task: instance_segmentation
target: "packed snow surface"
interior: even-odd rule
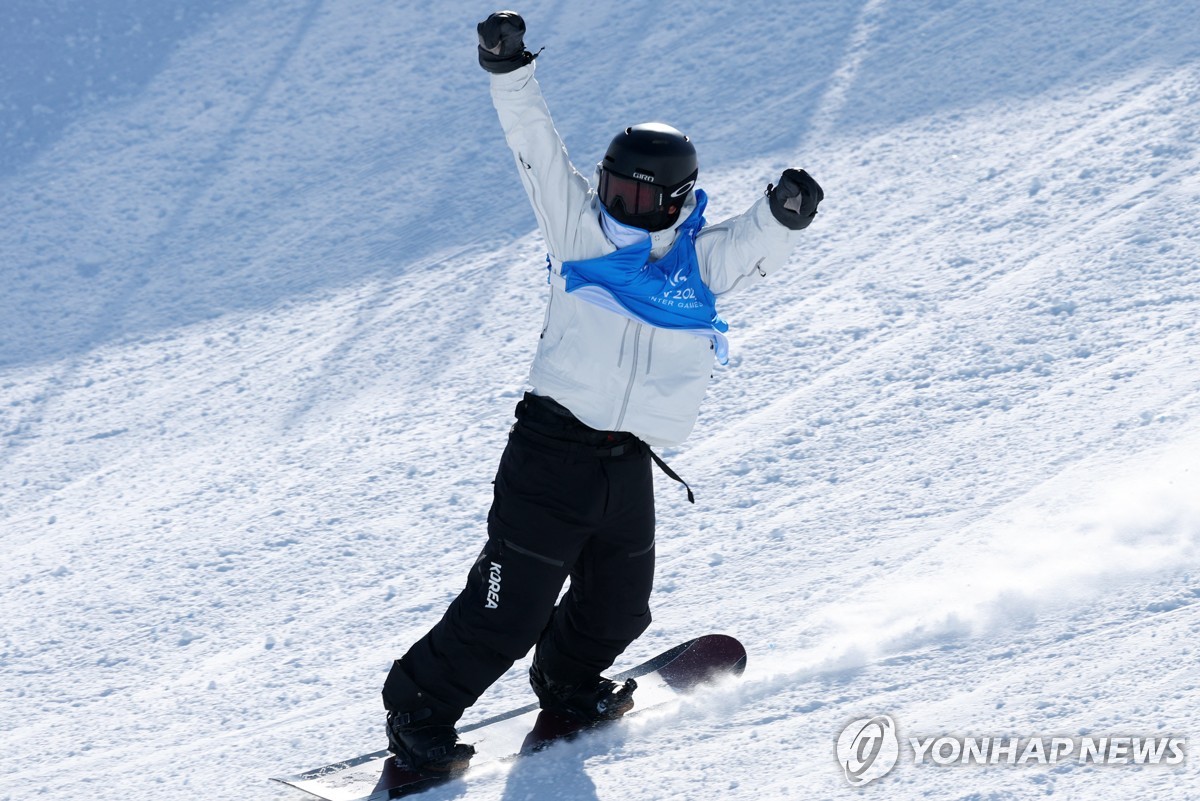
[[[540,82],[576,165],[588,173],[613,133],[634,121],[667,120],[695,139],[712,221],[744,210],[786,166],[807,168],[826,188],[821,212],[784,270],[722,304],[734,351],[716,372],[694,436],[662,454],[698,493],[695,507],[661,474],[655,622],[617,668],[707,631],[737,635],[750,651],[745,678],[516,764],[483,769],[426,795],[430,799],[846,799],[1200,798],[1196,756],[1180,765],[915,765],[907,739],[934,735],[1178,737],[1200,748],[1200,7],[1190,0],[979,0],[632,3],[530,0],[523,6]],[[0,17],[0,799],[302,799],[273,778],[384,747],[379,690],[388,667],[456,595],[484,537],[491,481],[537,340],[546,288],[543,247],[475,59],[474,25],[491,7],[405,0],[100,0],[88,3],[10,0]],[[882,715],[896,720],[903,750],[894,771],[860,790],[849,786],[834,746],[848,722]],[[531,700],[520,662],[467,713],[468,722]]]

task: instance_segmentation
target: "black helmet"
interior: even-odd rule
[[[675,223],[698,174],[698,165],[695,148],[688,137],[673,127],[660,123],[644,123],[627,128],[612,140],[600,165],[599,188],[600,200],[611,215],[620,222],[650,231],[668,228]]]

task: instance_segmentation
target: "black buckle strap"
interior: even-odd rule
[[[410,712],[397,712],[393,713],[393,718],[399,726],[408,726],[415,722],[419,722],[432,717],[433,713],[430,708],[426,707]]]
[[[686,489],[689,502],[695,504],[695,497],[689,485],[663,460],[651,449],[647,446],[647,451],[656,465],[670,478],[680,483]]]

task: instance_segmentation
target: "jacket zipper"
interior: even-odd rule
[[[547,302],[544,324],[539,339],[544,339],[551,318],[552,308],[554,297],[554,287],[551,285],[549,298]]]
[[[636,380],[640,338],[643,325],[639,323],[635,331],[635,336],[633,346],[633,354],[629,380],[625,394],[622,407],[615,429],[618,431],[623,430],[622,426],[627,410],[632,391]]]
[[[618,362],[617,367],[619,368],[623,365],[623,361],[628,330],[633,321],[627,320],[623,334],[618,357]]]
[[[531,203],[539,224],[539,228],[544,232],[548,230],[546,223],[546,218],[540,202],[537,184],[531,175],[532,171],[532,165],[525,161],[522,154],[518,153],[517,157],[525,172],[522,176],[523,180],[529,184]],[[547,243],[548,248],[550,243]]]
[[[722,294],[734,291],[740,284],[740,283],[751,275],[753,271],[751,271],[739,276],[729,288],[725,290]],[[761,257],[754,266],[754,271],[757,271],[760,275],[760,277],[766,277],[766,273],[760,268],[764,260],[765,262],[765,257]]]

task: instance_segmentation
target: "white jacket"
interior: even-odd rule
[[[601,228],[601,206],[588,179],[574,168],[553,123],[534,74],[536,62],[509,73],[490,76],[493,102],[548,249],[551,265],[549,294],[540,342],[529,375],[534,394],[551,396],[584,423],[598,430],[629,431],[653,446],[676,445],[685,440],[693,428],[711,376],[714,354],[711,341],[694,335],[638,323],[566,293],[561,263],[602,256],[617,249]],[[702,278],[717,297],[764,277],[786,261],[799,236],[773,218],[765,195],[740,215],[702,229],[695,242]],[[670,249],[676,233],[673,228],[652,233],[652,259],[658,259]],[[684,221],[696,203],[693,193],[678,218]],[[730,334],[736,345],[736,320]]]

